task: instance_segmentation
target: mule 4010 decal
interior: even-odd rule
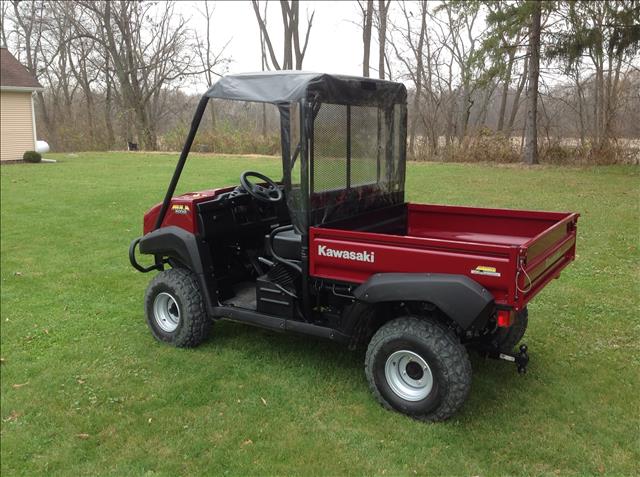
[[[185,215],[189,213],[190,211],[189,205],[177,204],[173,204],[171,210],[176,214],[181,215]]]

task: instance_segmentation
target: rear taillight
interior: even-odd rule
[[[500,327],[510,327],[513,321],[513,312],[510,310],[499,310],[497,314],[497,326]]]

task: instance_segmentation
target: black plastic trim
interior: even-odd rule
[[[130,244],[129,251],[129,259],[132,266],[137,270],[143,273],[147,273],[153,270],[162,270],[162,262],[158,263],[157,261],[153,265],[146,267],[138,263],[135,254],[135,250],[142,237],[134,239]]]
[[[244,323],[264,328],[283,332],[287,331],[291,331],[302,334],[314,336],[343,343],[347,343],[350,337],[335,329],[323,326],[316,325],[300,321],[288,320],[261,313],[255,311],[228,306],[219,306],[212,309],[214,318],[223,319]]]
[[[141,253],[168,256],[177,259],[195,273],[199,275],[203,273],[202,263],[195,235],[177,226],[168,226],[153,231],[145,235],[140,239],[139,246]]]
[[[492,294],[475,281],[463,275],[447,274],[401,273],[382,273],[373,275],[364,283],[354,290],[354,295],[357,300],[366,303],[373,303],[407,301],[423,301],[432,303],[463,329],[482,328],[495,308],[494,298]]]

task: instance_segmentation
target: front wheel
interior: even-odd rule
[[[419,420],[432,421],[441,421],[450,417],[460,409],[467,397],[471,383],[471,367],[466,350],[453,332],[434,320],[417,317],[403,317],[392,320],[380,328],[372,338],[367,350],[365,361],[365,372],[372,392],[376,398],[385,408],[396,410]]]
[[[179,347],[194,347],[200,344],[206,337],[212,321],[207,317],[202,297],[198,285],[196,277],[191,271],[181,268],[173,268],[161,272],[150,282],[145,295],[145,307],[147,323],[154,337],[159,341],[167,342]]]

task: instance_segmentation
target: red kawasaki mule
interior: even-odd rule
[[[366,346],[365,373],[374,396],[386,407],[425,421],[448,419],[463,405],[471,386],[471,368],[466,348],[473,348],[488,356],[511,361],[524,373],[528,359],[525,345],[514,351],[527,327],[527,304],[575,258],[577,214],[418,204],[405,202],[406,90],[402,84],[362,78],[295,72],[225,76],[202,97],[164,201],[145,213],[143,236],[133,241],[129,250],[132,265],[141,272],[160,271],[151,282],[145,296],[146,319],[155,338],[181,347],[195,346],[204,340],[213,321],[227,319],[279,331],[292,331],[339,341],[351,347]],[[258,172],[244,171],[237,186],[172,196],[207,104],[210,98],[275,104],[280,114],[283,178],[277,182]],[[154,256],[154,265],[145,268],[136,260],[136,250]]]

